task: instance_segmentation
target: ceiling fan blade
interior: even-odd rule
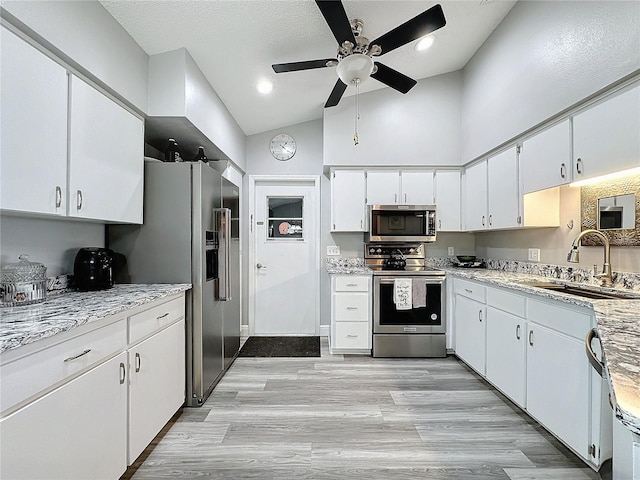
[[[336,106],[339,102],[347,87],[348,86],[339,79],[338,79],[328,99],[324,106],[324,108]]]
[[[351,25],[344,9],[344,7],[341,1],[331,0],[316,0],[316,3],[338,43],[340,46],[345,41],[350,41],[353,45],[357,44],[352,31]]]
[[[387,53],[410,42],[426,35],[446,25],[446,22],[442,7],[438,4],[429,9],[390,31],[378,38],[370,42],[371,45],[375,44],[380,46],[383,54]]]
[[[371,74],[371,77],[405,94],[416,85],[417,81],[385,65],[378,62],[374,62],[378,69],[376,73]]]
[[[329,58],[327,59],[323,59],[308,61],[295,62],[279,64],[273,64],[272,67],[275,73],[280,73],[296,71],[312,69],[327,67],[327,62],[333,61],[334,62],[338,61],[334,58]]]

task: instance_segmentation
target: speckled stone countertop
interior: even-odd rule
[[[325,259],[325,265],[327,272],[331,275],[337,275],[341,274],[346,275],[370,275],[374,272],[367,266],[366,266],[363,258],[333,257],[329,257]]]
[[[589,287],[595,290],[628,294],[634,300],[602,300],[588,299],[519,284],[514,282],[533,280],[538,281],[554,281],[558,280],[530,274],[482,269],[463,269],[452,267],[443,267],[447,274],[457,277],[480,281],[525,293],[594,309],[598,332],[604,353],[608,380],[614,397],[617,417],[627,428],[635,433],[640,435],[640,294],[634,290],[600,288],[590,285]]]
[[[92,292],[74,292],[61,294],[48,298],[45,302],[25,306],[4,308],[0,309],[0,353],[67,331],[93,321],[190,289],[191,284],[121,284],[107,290]]]

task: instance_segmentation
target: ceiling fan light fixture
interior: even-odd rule
[[[414,47],[415,50],[419,52],[424,51],[430,48],[434,43],[436,39],[435,35],[433,34],[429,34],[419,39],[421,40],[418,40]]]
[[[361,83],[366,80],[372,73],[374,66],[373,60],[368,56],[364,54],[352,54],[342,59],[337,66],[337,75],[344,84],[348,85],[352,85],[354,80],[359,79]]]
[[[269,80],[265,79],[262,79],[257,82],[256,87],[256,88],[260,94],[266,95],[272,92],[274,87],[273,83]]]

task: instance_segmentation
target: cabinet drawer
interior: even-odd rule
[[[369,277],[365,276],[338,276],[333,280],[335,280],[334,287],[335,291],[344,291],[348,292],[350,291],[369,292]]]
[[[369,297],[368,293],[338,293],[334,295],[334,320],[338,322],[351,321],[368,322],[369,316]]]
[[[524,318],[526,314],[526,298],[521,294],[516,294],[493,288],[487,288],[486,294],[487,296],[487,304],[492,307],[510,313],[510,314]]]
[[[4,412],[8,409],[49,388],[116,353],[125,349],[126,345],[126,319],[122,319],[105,326],[74,337],[68,340],[17,360],[3,365],[0,369],[0,380],[2,384],[0,391],[0,411]]]
[[[185,299],[183,296],[157,305],[137,314],[133,315],[129,318],[129,343],[131,344],[136,342],[172,323],[184,316],[185,304]]]
[[[471,299],[484,303],[486,298],[486,287],[482,286],[477,283],[469,281],[456,278],[454,284],[454,293],[457,294],[462,295]]]
[[[358,322],[341,322],[334,325],[335,336],[332,340],[332,348],[343,349],[369,349],[372,332],[368,323]]]
[[[592,328],[593,315],[575,310],[577,307],[566,308],[549,303],[528,299],[528,320],[543,325],[560,332],[574,337],[579,340],[583,341],[589,329]]]

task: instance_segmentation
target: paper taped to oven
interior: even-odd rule
[[[394,281],[394,300],[397,310],[408,310],[412,308],[412,279],[396,278]]]

